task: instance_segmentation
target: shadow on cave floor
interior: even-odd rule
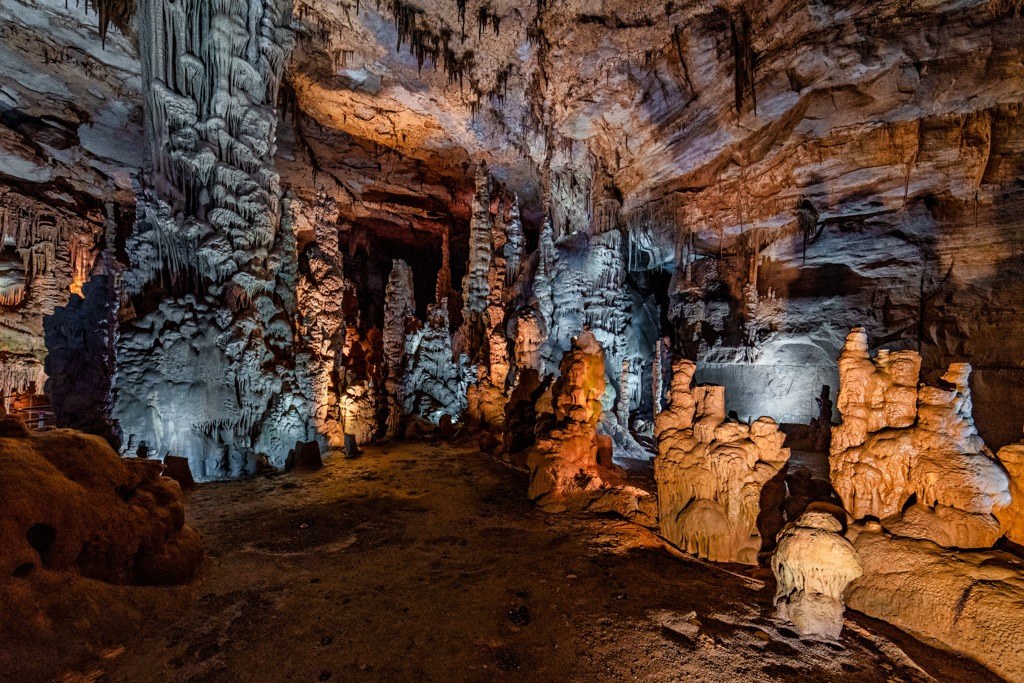
[[[525,498],[526,477],[483,458],[471,448],[403,443],[369,447],[359,460],[331,460],[322,471],[200,486],[188,499],[190,521],[204,534],[210,557],[187,605],[170,623],[155,626],[89,672],[112,681],[449,680],[840,681],[988,680],[988,672],[855,615],[838,644],[805,641],[768,620],[773,584],[764,570],[716,567],[667,553],[658,537],[633,524],[606,519],[551,517],[532,509]]]

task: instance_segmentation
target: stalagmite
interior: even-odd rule
[[[409,320],[415,314],[415,304],[413,290],[413,272],[402,259],[394,259],[386,290],[383,338],[387,401],[386,436],[390,438],[396,436],[403,411],[404,398],[402,394],[405,365],[406,334]]]
[[[525,256],[526,242],[520,215],[519,202],[518,196],[514,196],[510,207],[506,233],[506,240],[502,250],[506,264],[506,287],[511,287],[519,277]]]
[[[442,263],[438,274],[438,278],[435,290],[435,301],[440,301],[449,298],[451,293],[452,281],[450,258],[450,231],[446,225],[441,234],[442,238],[441,251]]]
[[[601,401],[605,386],[604,354],[594,335],[586,330],[572,340],[572,348],[565,355],[559,367],[560,375],[552,389],[553,423],[537,437],[537,442],[527,453],[527,465],[531,473],[528,496],[541,509],[548,512],[571,510],[610,511],[649,524],[653,522],[653,496],[631,486],[611,486],[603,480],[612,470],[611,463],[598,461],[599,443],[597,427],[603,412]]]
[[[631,383],[632,375],[630,371],[630,363],[629,359],[624,359],[621,364],[620,389],[617,404],[616,418],[621,426],[628,429],[629,425],[630,401],[632,392],[631,387]]]
[[[881,520],[886,529],[900,535],[928,539],[947,547],[979,548],[991,546],[1003,534],[994,513],[1010,503],[1009,479],[979,436],[973,424],[969,383],[970,365],[954,362],[942,377],[942,387],[918,386],[921,358],[915,351],[879,351],[875,360],[869,356],[867,336],[862,328],[854,328],[847,339],[839,361],[840,386],[838,405],[844,423],[833,429],[830,462],[832,483],[850,514],[856,519],[870,517]]]
[[[476,191],[473,201],[470,227],[469,256],[466,275],[463,281],[463,336],[466,352],[471,361],[475,361],[478,355],[486,351],[487,333],[486,311],[490,289],[489,280],[493,247],[492,242],[492,220],[490,215],[491,195],[491,183],[485,163],[477,166],[476,177]]]
[[[862,570],[853,545],[842,535],[843,524],[830,513],[812,510],[805,513],[779,533],[778,545],[772,557],[771,565],[777,584],[775,598],[778,618],[792,623],[801,635],[837,639],[842,631],[844,606],[843,593],[849,583],[862,575]]]
[[[342,306],[347,284],[344,278],[337,226],[330,217],[328,207],[334,201],[322,194],[314,224],[316,239],[306,252],[308,271],[299,280],[296,292],[302,324],[302,337],[309,349],[310,357],[309,373],[311,377],[317,431],[325,438],[329,446],[337,448],[344,444],[344,424],[338,403],[337,368],[345,328]]]
[[[446,299],[428,307],[426,324],[407,337],[405,347],[406,363],[402,387],[403,408],[406,414],[416,414],[436,425],[446,415],[454,421],[461,418],[466,408],[466,390],[472,379],[468,360],[463,353],[457,360],[454,355]]]
[[[655,417],[663,410],[664,390],[663,383],[664,379],[664,372],[663,363],[665,355],[664,350],[667,345],[667,338],[661,338],[655,344],[652,356],[652,411]]]
[[[782,447],[785,437],[773,419],[764,416],[749,424],[726,420],[724,386],[692,386],[696,366],[691,360],[679,359],[674,362],[669,405],[657,415],[655,428],[658,444],[658,455],[655,459],[655,478],[657,483],[660,527],[663,535],[684,550],[712,560],[756,564],[762,541],[757,525],[762,487],[782,470],[789,458],[789,449]]]
[[[937,641],[950,650],[972,658],[1008,681],[1024,682],[1024,567],[1019,558],[994,550],[958,552],[939,547],[930,541],[890,537],[875,521],[853,526],[848,534],[857,552],[864,573],[845,590],[846,603],[849,607],[871,617],[885,621],[926,641]]]

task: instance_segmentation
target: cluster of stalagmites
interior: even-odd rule
[[[918,385],[921,359],[915,351],[879,352],[875,359],[869,358],[866,332],[858,328],[849,335],[839,361],[840,383],[838,406],[844,422],[833,430],[830,461],[832,483],[853,519],[875,518],[896,535],[927,539],[945,547],[974,548],[991,547],[1003,533],[994,513],[1010,504],[1009,479],[973,426],[969,385],[970,365],[952,363],[937,387]]]
[[[785,436],[772,418],[762,417],[750,424],[726,419],[724,386],[692,386],[696,365],[690,360],[677,360],[673,365],[669,406],[657,415],[655,427],[659,452],[655,460],[655,476],[658,488],[660,528],[666,538],[687,551],[715,561],[756,564],[762,541],[757,525],[763,487],[782,470],[789,458],[789,450],[782,447]]]
[[[831,481],[845,509],[815,502],[780,531],[770,565],[776,577],[776,614],[803,635],[831,639],[839,637],[846,603],[921,635],[939,640],[1003,673],[1014,670],[1008,662],[1024,662],[1024,650],[981,623],[1017,619],[1024,608],[1024,567],[1015,559],[989,550],[1001,536],[1020,540],[1022,498],[1016,484],[1024,449],[1019,443],[1002,449],[997,460],[978,436],[971,415],[968,364],[952,364],[936,386],[919,384],[920,356],[914,351],[881,351],[872,359],[864,330],[852,330],[839,361],[841,425],[831,428]],[[711,385],[694,385],[695,363],[679,359],[673,363],[668,405],[655,417],[658,452],[654,463],[661,534],[682,549],[710,560],[756,564],[764,544],[759,526],[765,527],[775,502],[765,487],[786,468],[789,453],[778,425],[767,417],[748,424],[726,418],[724,388]],[[566,489],[587,479],[550,476],[551,481],[571,481]],[[991,590],[978,590],[978,582],[994,582]]]
[[[935,387],[919,383],[920,356],[913,351],[880,352],[871,359],[865,332],[857,327],[849,335],[839,361],[840,381],[838,407],[844,421],[833,430],[830,458],[832,484],[842,500],[850,527],[842,536],[844,524],[829,513],[813,508],[782,531],[771,565],[777,579],[777,616],[792,622],[801,633],[832,638],[840,633],[844,601],[858,610],[969,655],[1010,680],[1019,680],[1024,657],[1019,624],[1024,610],[1024,566],[1018,559],[989,549],[1004,533],[1012,542],[1020,538],[1019,496],[1016,481],[1021,445],[1007,446],[995,458],[978,436],[971,417],[968,364],[953,363]]]

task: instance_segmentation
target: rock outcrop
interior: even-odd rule
[[[669,405],[657,415],[655,426],[659,452],[654,461],[659,505],[659,522],[662,534],[685,551],[716,561],[757,564],[762,541],[758,526],[762,488],[782,470],[789,458],[789,449],[781,447],[786,437],[771,418],[762,417],[750,424],[726,420],[725,387],[692,384],[697,364],[681,358],[673,363]]]
[[[155,584],[179,584],[193,579],[204,553],[197,533],[186,525],[180,486],[174,480],[161,476],[162,464],[157,460],[123,459],[101,438],[64,429],[31,436],[12,418],[2,418],[0,444],[0,543],[5,550],[0,555],[0,576],[19,577],[46,570],[71,572],[110,583]]]
[[[850,533],[863,569],[863,575],[852,583],[845,593],[848,607],[890,623],[923,639],[937,641],[945,647],[976,660],[1009,681],[1024,682],[1024,564],[1017,558],[998,551],[949,552],[928,541],[888,537],[876,522],[861,527],[852,527]]]
[[[993,513],[1010,504],[1009,479],[977,433],[971,416],[970,365],[953,363],[941,379],[942,387],[918,386],[921,358],[915,351],[880,352],[874,360],[869,356],[866,332],[856,327],[850,334],[839,360],[840,380],[838,407],[844,423],[833,430],[830,461],[832,483],[848,511],[857,520],[869,517],[883,521],[886,528],[899,535],[929,539],[942,546],[970,548],[989,547],[1003,534]]]

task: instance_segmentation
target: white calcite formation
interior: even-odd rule
[[[128,294],[138,299],[138,318],[123,324],[118,348],[115,413],[129,444],[144,442],[160,456],[170,453],[188,457],[198,478],[235,476],[253,469],[259,455],[280,466],[297,442],[314,440],[312,381],[305,371],[310,358],[297,357],[295,328],[296,246],[288,201],[283,202],[274,166],[277,90],[291,42],[287,7],[275,3],[145,0],[137,8],[146,123],[152,173],[138,193],[137,222],[126,247],[132,264],[122,277]],[[149,293],[160,295],[155,307]]]
[[[564,236],[556,242],[550,221],[545,221],[541,231],[529,307],[518,312],[515,319],[516,345],[516,361],[520,368],[532,367],[544,374],[555,374],[560,359],[571,347],[572,335],[587,327],[604,350],[606,365],[605,390],[602,396],[603,408],[618,417],[620,428],[614,430],[619,446],[617,453],[637,453],[642,451],[625,428],[631,415],[646,397],[641,391],[643,366],[649,362],[649,345],[638,332],[645,326],[639,319],[630,324],[630,301],[625,285],[626,268],[624,252],[623,233],[613,229],[594,234],[583,231]]]
[[[770,562],[776,581],[775,601],[778,618],[793,624],[801,635],[837,639],[842,631],[844,607],[843,592],[851,581],[861,576],[862,570],[853,545],[842,535],[843,524],[829,512],[810,510],[785,527],[778,537],[778,544]]]
[[[1010,504],[1009,479],[977,433],[971,415],[970,366],[963,363],[950,364],[940,387],[918,386],[921,358],[915,351],[879,352],[875,360],[869,356],[867,334],[857,327],[849,335],[839,360],[840,384],[838,407],[844,422],[833,429],[830,462],[832,484],[854,519],[876,518],[895,534],[931,540],[942,546],[969,548],[989,547],[1003,534],[994,512]]]
[[[463,353],[457,360],[454,354],[446,299],[428,308],[426,324],[407,337],[405,347],[406,363],[402,384],[401,396],[405,414],[415,414],[438,425],[445,414],[455,420],[461,419],[466,407],[467,388],[471,379],[468,360]]]
[[[696,367],[692,361],[682,359],[674,361],[669,405],[657,415],[655,425],[659,453],[654,460],[658,495],[660,529],[666,538],[686,551],[711,560],[756,564],[762,541],[757,525],[762,487],[782,470],[789,458],[789,449],[782,447],[785,437],[773,419],[764,416],[749,424],[726,420],[724,386],[692,386]]]

